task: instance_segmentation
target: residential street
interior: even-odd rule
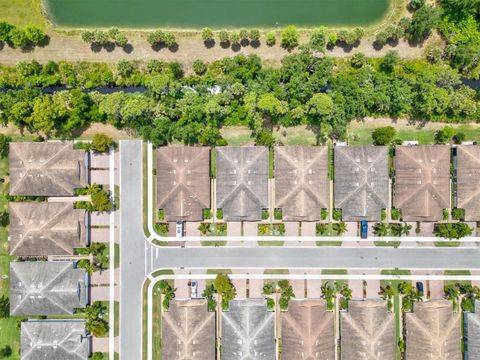
[[[120,141],[120,178],[121,190],[120,194],[121,214],[121,271],[120,346],[122,359],[140,359],[142,339],[142,285],[146,275],[156,269],[185,267],[186,268],[311,268],[323,269],[327,268],[348,269],[454,269],[480,269],[480,249],[452,248],[414,248],[366,247],[359,248],[339,247],[293,248],[271,247],[241,248],[216,247],[194,248],[169,248],[152,246],[147,242],[143,232],[143,196],[142,141]]]

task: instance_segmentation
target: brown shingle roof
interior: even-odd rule
[[[463,146],[459,145],[457,149],[456,178],[457,182],[457,202],[456,207],[461,208],[465,210],[465,221],[480,221],[480,215],[480,145],[475,145]]]
[[[450,207],[450,147],[447,145],[425,145],[421,146],[396,146],[395,165],[395,207],[401,209],[404,221],[436,221],[442,219],[442,209]]]
[[[262,208],[268,208],[268,149],[260,146],[247,146],[241,147],[227,146],[225,147],[216,147],[216,205],[218,209],[223,209],[224,217],[225,221],[234,220],[244,220],[249,221],[261,219]]]
[[[395,317],[393,313],[387,312],[387,305],[385,300],[366,300],[364,301],[349,301],[349,307],[347,312],[341,312],[340,326],[341,336],[341,360],[394,360],[396,356],[395,331]]]
[[[10,203],[10,251],[12,255],[21,256],[73,255],[74,248],[85,247],[86,230],[84,221],[85,217],[85,210],[75,209],[72,203],[55,203],[45,202],[39,203],[35,202],[13,203]]]
[[[460,312],[453,314],[453,304],[447,300],[434,300],[426,302],[419,302],[415,304],[413,313],[406,313],[406,359],[411,360],[422,360],[426,359],[445,360],[462,360],[461,345],[461,334],[460,330],[461,316]]]
[[[311,360],[315,359],[324,360],[335,360],[334,313],[326,311],[326,302],[322,299],[314,300],[293,300],[289,302],[288,311],[281,313],[282,321],[282,360]]]
[[[334,198],[335,208],[342,208],[342,219],[345,221],[356,221],[363,220],[378,221],[381,217],[381,210],[388,207],[389,200],[388,155],[388,148],[383,146],[338,146],[334,148]]]
[[[207,302],[204,298],[200,300],[172,300],[168,311],[162,313],[162,358],[170,360],[185,360],[190,359],[215,360],[215,312],[207,312]]]
[[[203,220],[202,211],[205,208],[210,208],[210,149],[206,147],[172,146],[162,147],[157,149],[157,168],[156,172],[157,180],[157,207],[165,210],[165,216],[167,221],[183,220],[190,221],[199,221]]]
[[[320,212],[322,208],[328,208],[329,202],[328,161],[328,148],[325,146],[283,146],[279,147],[275,147],[275,208],[282,208],[283,220],[302,221],[314,221],[320,219]]]
[[[10,166],[10,195],[37,196],[69,196],[74,195],[75,188],[81,188],[86,185],[85,152],[81,150],[74,150],[73,146],[73,142],[15,142],[10,144],[9,160]]]

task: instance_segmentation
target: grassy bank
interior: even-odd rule
[[[4,0],[0,2],[0,18],[13,24],[18,26],[35,25],[44,29],[46,27],[47,23],[42,13],[41,4],[41,0]]]

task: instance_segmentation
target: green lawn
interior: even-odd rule
[[[342,245],[342,241],[316,241],[316,246],[340,246]]]
[[[438,242],[434,242],[435,247],[458,247],[460,246],[460,242],[452,241],[440,241]]]
[[[225,246],[227,242],[225,241],[201,241],[201,245],[204,246],[211,246],[216,247]]]
[[[446,270],[444,273],[444,275],[458,276],[467,275],[471,275],[470,271],[466,270]],[[444,286],[451,285],[457,283],[467,284],[471,284],[471,281],[467,280],[445,280],[444,282]]]
[[[344,269],[326,269],[321,271],[322,275],[347,275],[348,271]],[[348,284],[348,280],[336,280],[334,278],[326,280],[322,280],[322,284],[326,284],[325,283],[334,281],[338,288]]]
[[[274,241],[259,241],[256,243],[260,246],[282,246],[284,245],[284,241],[278,241],[272,240]]]
[[[161,359],[161,352],[162,348],[161,339],[161,298],[159,286],[158,282],[153,289],[153,323],[152,321],[153,327],[153,359]]]
[[[32,25],[36,25],[42,28],[46,28],[46,21],[42,14],[40,0],[2,0],[0,3],[0,18],[13,24],[19,26]]]
[[[418,129],[413,127],[408,129],[402,128],[397,130],[397,134],[396,138],[406,141],[408,140],[413,141],[417,141],[421,144],[434,144],[434,137],[436,130],[432,129]],[[348,141],[350,145],[367,145],[372,144],[371,134],[376,127],[374,126],[361,126],[363,127],[354,126],[353,128],[348,130]],[[466,141],[480,141],[480,128],[467,125],[462,125],[456,126],[453,123],[451,126],[455,127],[456,131],[465,133],[466,137]]]
[[[0,319],[0,347],[2,350],[6,346],[10,346],[12,350],[12,355],[7,359],[12,360],[20,360],[20,328],[17,327],[17,319],[22,319],[17,317],[11,317],[4,319]]]
[[[382,247],[397,247],[400,245],[401,241],[374,241],[375,246]]]
[[[147,279],[144,284],[143,291],[142,290],[143,295],[142,302],[142,360],[147,360],[147,355],[148,333],[148,288],[151,281]]]

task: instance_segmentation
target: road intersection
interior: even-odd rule
[[[308,248],[278,247],[206,247],[202,248],[162,247],[154,245],[148,241],[143,230],[143,146],[141,141],[130,140],[120,142],[120,247],[121,271],[120,334],[120,349],[121,359],[141,359],[142,347],[142,288],[147,275],[159,269],[201,268],[208,269],[220,268],[224,269],[239,268],[249,269],[256,268],[286,269],[290,268],[301,269],[396,269],[424,270],[447,269],[451,270],[480,269],[480,248],[436,248],[432,247],[410,248],[375,247],[312,247]]]

